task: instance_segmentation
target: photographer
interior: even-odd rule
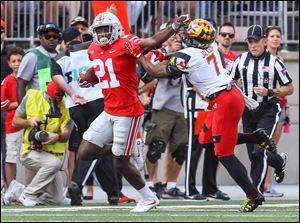
[[[61,168],[66,149],[66,143],[72,131],[73,123],[70,118],[69,112],[62,100],[64,93],[52,80],[47,86],[46,92],[43,92],[31,89],[29,90],[19,106],[13,120],[13,126],[19,128],[24,128],[24,142],[22,146],[20,158],[22,163],[26,168],[34,173],[32,178],[28,175],[25,176],[27,182],[29,183],[20,196],[17,195],[17,190],[20,185],[18,182],[12,182],[5,196],[9,204],[14,198],[19,200],[24,206],[33,206],[37,204],[61,204],[67,202],[63,198],[63,184]]]

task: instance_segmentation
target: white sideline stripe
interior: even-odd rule
[[[52,213],[47,214],[43,213],[44,214],[23,214],[19,216],[26,217],[74,217],[74,215],[68,214],[50,214]],[[166,217],[166,213],[161,213],[153,211],[152,211],[145,213],[141,213],[144,215],[141,216],[145,217],[151,217],[152,219],[157,218]],[[236,215],[230,214],[214,214],[213,218],[218,217],[235,217],[239,218],[244,217],[248,219],[250,216],[249,214],[242,214],[242,212],[239,216],[238,212]],[[112,215],[110,214],[105,215],[101,213],[97,214],[80,214],[80,217],[111,217]],[[269,215],[263,214],[265,215],[251,215],[251,219],[252,218],[270,218],[274,219],[274,215],[275,214],[271,213]],[[116,217],[139,217],[140,219],[141,215],[136,213],[131,213],[133,214],[122,214],[114,215]],[[191,217],[191,214],[171,214],[173,215],[168,215],[171,217]],[[299,217],[299,215],[282,215],[281,218],[294,218]],[[197,217],[211,217],[211,215],[202,213],[204,214],[197,214]]]
[[[17,208],[5,209],[2,205],[1,209],[1,213],[18,212],[28,212],[35,211],[33,212],[46,211],[46,212],[53,211],[58,211],[56,212],[65,211],[70,211],[91,210],[114,210],[118,209],[120,210],[133,209],[134,207],[135,206],[112,207],[108,206],[80,207],[65,207],[51,208],[47,207],[43,208],[35,208],[37,207],[29,208]],[[157,209],[169,210],[180,209],[194,209],[192,208],[199,209],[205,208],[209,209],[228,208],[226,209],[233,208],[238,208],[242,206],[243,205],[185,205],[181,206],[158,206]],[[297,204],[265,204],[261,207],[299,207],[299,206],[298,202]]]

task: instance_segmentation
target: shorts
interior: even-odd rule
[[[245,106],[245,102],[243,96],[240,91],[235,87],[230,91],[223,91],[218,97],[211,101],[210,100],[209,107],[213,108],[208,114],[203,127],[203,131],[201,131],[199,137],[199,143],[204,144],[214,143],[215,151],[215,156],[220,157],[232,156],[234,153],[234,149],[237,141],[238,133],[238,123],[242,116]]]
[[[19,157],[20,151],[23,141],[23,130],[21,130],[19,131],[14,133],[10,133],[6,134],[6,142],[7,146],[6,159],[5,161],[8,163],[16,163]]]
[[[78,128],[74,126],[74,127],[71,133],[68,143],[68,150],[73,152],[77,152],[81,141],[81,139],[77,129]]]
[[[177,112],[164,108],[160,110],[153,110],[151,118],[151,127],[148,131],[146,136],[146,140],[145,144],[147,145],[151,144],[152,141],[156,140],[160,140],[168,144],[169,142],[169,152],[173,152],[184,145],[188,144],[188,129],[187,122],[185,118],[183,113]]]
[[[143,122],[144,116],[132,117],[116,116],[110,115],[103,111],[91,124],[88,129],[83,135],[83,139],[96,145],[102,148],[105,145],[109,144],[113,141],[112,149],[112,153],[116,156],[130,156],[132,155],[137,156],[138,154],[135,142],[138,130],[140,129]]]

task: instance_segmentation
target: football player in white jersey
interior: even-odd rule
[[[234,154],[234,150],[238,135],[238,123],[241,117],[245,107],[245,101],[241,91],[232,84],[232,79],[227,74],[222,65],[215,40],[216,32],[212,25],[208,21],[201,19],[195,19],[189,25],[188,29],[185,31],[183,41],[187,48],[181,50],[172,55],[169,61],[165,61],[155,65],[148,62],[144,56],[140,56],[139,60],[147,72],[154,77],[165,78],[177,78],[184,75],[200,94],[209,101],[208,107],[211,111],[207,117],[202,131],[199,136],[199,142],[202,144],[208,144],[213,142],[215,147],[215,154],[231,176],[246,194],[246,199],[243,206],[240,209],[241,212],[252,212],[265,200],[263,195],[259,193],[248,177],[246,168],[244,166]],[[138,43],[134,43],[129,41],[126,45],[129,54],[133,55],[141,55],[142,51]]]

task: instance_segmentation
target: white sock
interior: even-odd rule
[[[154,183],[151,181],[148,182],[147,180],[146,185],[149,187],[154,187]]]
[[[176,182],[168,182],[167,185],[167,190],[171,189],[176,187]]]
[[[152,199],[155,195],[149,188],[146,184],[142,189],[138,190],[139,193],[143,200],[144,199]]]

